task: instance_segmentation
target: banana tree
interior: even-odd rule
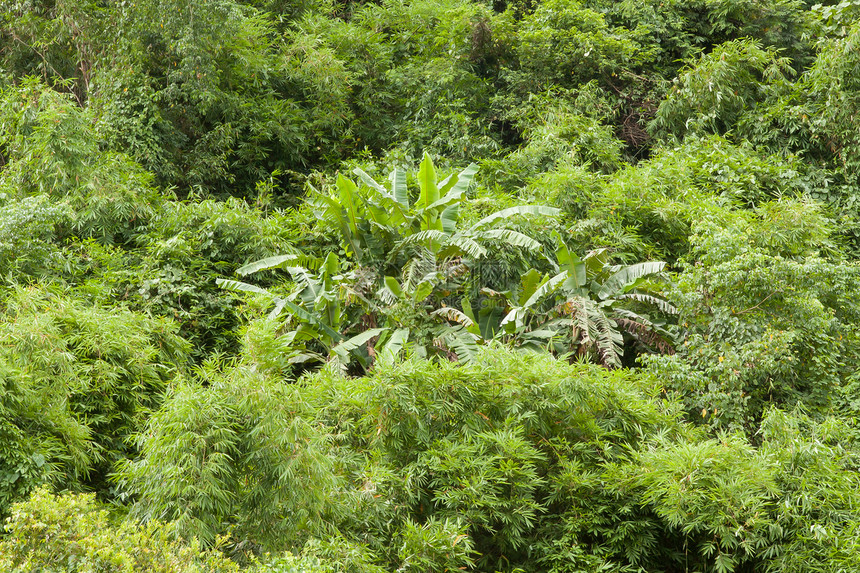
[[[677,314],[677,310],[651,289],[649,282],[665,270],[665,262],[645,262],[627,266],[610,265],[607,250],[590,251],[583,259],[571,252],[562,244],[556,253],[559,272],[543,275],[533,270],[523,277],[518,293],[497,293],[507,301],[510,308],[500,322],[500,328],[506,337],[525,347],[549,347],[559,353],[572,352],[578,355],[592,355],[601,363],[610,368],[620,366],[623,353],[623,332],[646,347],[671,353],[673,336],[663,323],[633,309],[635,305],[649,305],[665,316]]]
[[[446,278],[431,266],[422,267],[412,262],[404,271],[400,280],[391,276],[385,277],[383,286],[377,294],[377,298],[387,304],[380,311],[392,335],[380,337],[381,347],[392,355],[397,354],[392,349],[389,339],[399,342],[398,351],[402,346],[402,342],[409,340],[414,354],[422,357],[440,355],[447,359],[468,362],[477,352],[478,338],[471,329],[471,322],[465,314],[451,307],[443,305],[437,309],[438,301],[429,300],[435,289]]]
[[[344,334],[352,326],[346,319],[343,302],[347,297],[359,300],[372,306],[371,302],[351,287],[355,284],[355,277],[348,273],[341,273],[341,262],[334,253],[329,253],[325,259],[295,254],[270,257],[244,266],[237,270],[237,274],[245,276],[267,269],[283,268],[289,272],[296,287],[286,296],[278,296],[265,289],[242,281],[220,278],[215,282],[227,290],[260,294],[270,298],[273,307],[268,316],[268,320],[275,320],[285,312],[290,315],[287,323],[290,328],[283,336],[282,343],[293,350],[288,362],[294,364],[309,362],[323,362],[329,359],[335,359],[345,366],[354,358],[366,369],[369,363],[365,344],[386,331],[381,328],[370,328],[350,337]]]
[[[483,243],[489,240],[501,240],[511,245],[538,251],[541,244],[523,233],[497,226],[508,218],[518,215],[558,215],[559,209],[531,205],[514,207],[497,212],[464,229],[459,229],[461,208],[478,168],[474,164],[439,181],[431,157],[425,153],[417,175],[418,186],[417,201],[411,202],[405,173],[397,168],[389,175],[387,185],[380,184],[358,167],[352,171],[358,178],[359,184],[339,175],[332,192],[325,194],[313,188],[311,201],[318,217],[337,228],[348,253],[360,264],[383,264],[388,272],[399,268],[419,249],[426,249],[440,260],[452,257],[481,258],[488,253]]]

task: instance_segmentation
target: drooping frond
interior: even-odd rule
[[[603,300],[633,286],[639,279],[662,272],[667,263],[660,261],[650,261],[623,267],[610,276],[605,282],[598,293],[598,297]]]
[[[474,321],[463,312],[452,307],[445,306],[432,312],[431,316],[444,318],[449,321],[461,324],[467,328],[474,325]]]
[[[483,238],[493,239],[497,239],[505,242],[512,246],[521,247],[534,251],[539,250],[542,245],[537,241],[520,232],[506,229],[497,229],[483,232],[480,236]]]
[[[229,279],[219,278],[216,279],[216,283],[219,287],[236,292],[251,292],[253,293],[271,295],[269,291],[257,286],[243,282]]]
[[[675,315],[679,314],[678,309],[668,302],[656,296],[643,293],[628,293],[617,296],[616,298],[620,300],[626,299],[635,300],[640,302],[652,304],[666,314]]]
[[[304,254],[285,254],[265,258],[248,264],[241,267],[235,272],[241,276],[246,276],[253,273],[268,269],[279,268],[286,266],[300,266],[315,271],[319,269],[322,264],[323,260],[317,257]]]
[[[413,258],[404,265],[401,275],[404,288],[408,289],[421,283],[428,280],[436,280],[437,268],[435,259],[430,251],[426,249],[421,249],[414,258]]]
[[[478,352],[477,336],[469,332],[462,326],[458,326],[447,330],[442,339],[449,350],[455,354],[458,361],[465,363],[470,362]]]
[[[616,318],[615,321],[618,326],[628,332],[635,338],[647,346],[655,349],[662,354],[675,354],[674,346],[655,330],[653,324],[638,321],[628,318]]]
[[[623,338],[614,321],[598,310],[597,305],[592,305],[596,312],[588,316],[594,327],[595,343],[602,362],[607,368],[613,368],[620,367],[621,363],[620,359],[623,353]]]
[[[486,255],[486,250],[472,238],[461,234],[456,234],[449,238],[442,249],[439,253],[440,258],[445,258],[462,254],[475,259],[479,259]]]
[[[620,359],[623,353],[623,338],[613,320],[609,318],[595,302],[587,298],[577,296],[569,299],[563,306],[563,312],[570,315],[572,320],[573,338],[574,343],[578,343],[581,349],[587,349],[592,346],[596,348],[601,363],[608,368],[615,368],[621,365]]]
[[[410,245],[424,243],[429,241],[444,242],[448,236],[443,230],[427,229],[405,237],[402,241],[400,241],[395,249],[398,250]]]
[[[497,220],[520,215],[535,215],[556,216],[562,213],[560,209],[550,207],[535,205],[522,205],[501,210],[490,215],[482,219],[473,225],[470,229],[474,232],[485,228]]]

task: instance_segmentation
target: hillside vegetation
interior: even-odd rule
[[[666,572],[671,573],[834,573],[857,570],[860,555],[860,0],[813,4],[804,0],[0,0],[0,520],[0,570],[13,572],[484,573]]]

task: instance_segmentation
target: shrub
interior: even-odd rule
[[[116,308],[111,311],[87,305],[83,300],[37,288],[18,288],[11,293],[1,306],[0,339],[0,449],[0,513],[5,513],[9,503],[21,498],[39,484],[50,482],[74,489],[85,483],[104,489],[103,480],[111,464],[132,451],[125,439],[139,428],[148,411],[158,406],[168,377],[185,363],[187,347],[176,335],[174,324]]]
[[[76,573],[86,571],[105,573],[222,573],[239,572],[235,564],[216,553],[200,550],[196,544],[185,545],[178,541],[169,528],[154,522],[142,527],[128,521],[118,521],[110,516],[107,510],[96,501],[93,494],[76,494],[54,495],[43,489],[38,489],[29,500],[13,505],[6,527],[6,535],[0,538],[0,569],[17,573]]]

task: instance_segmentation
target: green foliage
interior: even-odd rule
[[[52,91],[34,79],[29,78],[19,87],[9,87],[2,92],[3,112],[0,118],[0,145],[6,164],[0,176],[0,187],[7,198],[22,198],[35,193],[51,197],[55,202],[65,202],[76,212],[64,231],[86,237],[93,237],[105,242],[127,242],[140,223],[150,217],[160,198],[152,186],[152,177],[122,154],[100,153],[89,113],[74,105],[70,98]]]
[[[56,270],[62,263],[62,254],[53,242],[64,227],[71,225],[72,213],[66,204],[52,204],[49,198],[43,195],[39,195],[15,201],[4,201],[0,207],[0,273],[7,275],[14,272],[23,275],[37,275]]]
[[[779,58],[776,50],[763,48],[753,40],[737,40],[724,43],[681,71],[666,99],[661,103],[652,126],[652,131],[682,136],[688,132],[695,134],[713,133],[721,135],[732,129],[742,113],[746,112],[764,98],[772,85],[784,82],[791,71],[788,58]]]
[[[101,118],[100,133],[110,147],[130,150],[136,160],[157,175],[160,184],[201,187],[224,196],[238,187],[240,195],[250,191],[254,183],[278,169],[296,168],[316,154],[314,137],[304,137],[298,126],[316,112],[311,103],[302,106],[303,94],[292,86],[290,58],[274,49],[272,23],[252,8],[227,1],[174,2],[170,0],[144,0],[120,8],[120,74],[104,69],[96,78],[94,107]],[[343,124],[343,114],[328,108],[317,116],[320,133]]]
[[[46,84],[61,92],[69,93],[80,105],[86,101],[96,62],[110,45],[118,19],[116,13],[95,2],[55,2],[35,0],[27,2],[5,2],[0,9],[0,40],[4,47],[1,66],[6,83],[14,83],[27,76],[37,76]]]
[[[139,430],[148,413],[159,405],[166,382],[186,360],[187,346],[175,333],[175,326],[166,321],[153,319],[115,307],[109,311],[69,296],[34,287],[16,289],[4,299],[0,335],[0,372],[3,445],[0,451],[0,512],[39,485],[48,482],[77,489],[85,484],[103,487],[106,474],[115,461],[134,452],[127,441],[131,434]]]
[[[837,572],[857,569],[857,417],[860,407],[858,255],[860,251],[857,2],[782,0],[435,0],[360,2],[257,0],[139,0],[128,2],[22,0],[0,2],[0,425],[0,514],[33,492],[0,538],[0,570],[236,570],[175,536],[222,548],[250,570],[379,573],[383,571],[694,571]],[[106,516],[90,498],[48,496],[41,487],[92,491],[147,523],[141,526]]]
[[[473,551],[471,541],[463,524],[446,519],[442,521],[431,518],[426,523],[420,525],[407,521],[401,533],[402,545],[398,552],[398,556],[402,564],[397,571],[412,572],[421,572],[432,571],[443,572],[475,566],[470,556]]]
[[[327,354],[345,366],[355,357],[364,370],[378,353],[393,359],[409,340],[418,356],[443,355],[450,359],[470,360],[480,336],[468,309],[459,311],[446,301],[464,290],[469,263],[474,264],[488,255],[487,243],[500,242],[525,251],[540,251],[541,243],[513,229],[499,228],[498,222],[516,216],[557,214],[559,210],[541,206],[519,205],[491,213],[465,229],[459,229],[460,210],[477,168],[475,164],[438,182],[432,159],[426,153],[417,175],[419,189],[414,203],[410,198],[406,174],[396,169],[391,173],[387,189],[356,167],[361,187],[340,175],[331,195],[314,190],[313,202],[319,219],[340,231],[343,251],[360,265],[346,273],[343,262],[331,251],[324,259],[296,254],[273,256],[237,269],[240,276],[283,266],[292,275],[294,284],[289,295],[282,297],[248,283],[221,278],[216,282],[226,289],[259,294],[269,298],[274,306],[267,320],[273,320],[286,310],[288,317],[279,342],[269,326],[249,330],[253,337],[259,331],[273,346],[261,339],[256,340],[268,348],[260,360],[283,370],[284,360],[274,358],[272,351],[280,352],[289,347],[286,364],[324,361]]]
[[[827,183],[795,157],[782,158],[776,155],[767,155],[746,145],[735,145],[721,137],[713,136],[701,139],[688,137],[683,144],[658,150],[653,158],[634,167],[628,167],[608,179],[602,188],[592,183],[589,219],[633,231],[642,240],[623,243],[616,248],[633,254],[636,258],[659,257],[672,262],[688,252],[693,223],[706,218],[717,218],[734,208],[755,205],[783,196],[791,197],[811,194]]]
[[[392,560],[418,559],[409,539],[423,539],[420,552],[426,560],[435,554],[433,570],[441,570],[437,545],[448,544],[448,559],[465,557],[470,542],[478,552],[478,570],[539,570],[533,559],[545,556],[535,549],[549,534],[559,508],[554,494],[556,478],[567,463],[581,464],[584,476],[624,444],[637,444],[643,433],[669,422],[651,402],[639,397],[638,381],[626,372],[613,373],[591,366],[569,366],[546,357],[520,355],[495,349],[481,351],[467,367],[438,366],[415,360],[390,368],[377,369],[370,379],[340,378],[325,372],[308,381],[302,392],[315,414],[344,439],[332,443],[355,489],[351,495],[353,509],[340,529]],[[467,526],[469,539],[458,537],[456,520]],[[417,531],[414,520],[425,524],[426,531]],[[404,540],[391,543],[391,536],[397,536]]]
[[[758,211],[699,223],[697,235],[693,237],[696,258],[678,278],[678,293],[673,297],[681,312],[679,319],[688,329],[686,340],[675,357],[648,358],[669,388],[683,393],[691,413],[715,426],[754,431],[765,404],[802,404],[819,414],[832,411],[835,391],[854,370],[855,325],[859,315],[855,302],[857,264],[822,259],[819,250],[827,241],[829,225],[815,204],[785,200],[762,206]]]
[[[521,287],[514,296],[506,295],[509,310],[498,325],[519,344],[536,350],[546,345],[561,354],[574,353],[581,357],[591,357],[608,367],[620,367],[623,351],[623,331],[646,348],[664,352],[672,352],[672,335],[663,327],[665,322],[637,312],[623,303],[643,303],[656,306],[660,313],[677,314],[676,309],[660,297],[647,281],[663,271],[665,262],[647,262],[626,266],[609,264],[609,257],[605,250],[592,251],[581,259],[563,246],[556,252],[561,273],[543,275],[533,270],[522,278]]]
[[[610,76],[615,76],[635,64],[640,56],[628,30],[610,27],[602,14],[587,7],[575,0],[551,0],[539,4],[535,11],[524,19],[518,31],[516,51],[521,69],[516,77],[518,82],[530,92],[540,92],[554,85],[565,87],[573,86],[597,79],[608,82]]]
[[[187,546],[177,541],[168,528],[154,522],[145,526],[139,526],[131,522],[112,519],[107,510],[97,502],[92,494],[77,494],[54,495],[40,488],[26,501],[15,504],[5,528],[7,534],[0,539],[0,565],[4,570],[17,573],[97,571],[107,573],[225,573],[239,571],[234,563],[212,552],[202,551],[193,543]]]
[[[225,368],[222,373],[215,364],[209,364],[197,374],[200,380],[177,382],[161,410],[149,419],[145,430],[137,436],[142,457],[138,460],[124,460],[118,464],[117,479],[132,500],[131,515],[147,522],[164,518],[174,522],[178,534],[187,539],[196,538],[208,545],[225,535],[233,552],[250,554],[260,547],[279,549],[300,543],[309,535],[325,532],[326,501],[339,483],[330,468],[333,461],[325,455],[327,437],[300,415],[301,409],[295,389],[245,368]]]
[[[814,5],[812,9],[821,17],[822,25],[828,36],[846,36],[850,26],[860,18],[860,4],[855,0],[844,0],[838,3],[825,5],[819,4]]]
[[[193,344],[195,359],[202,360],[209,352],[231,352],[237,349],[236,328],[239,320],[234,309],[234,301],[216,286],[211,275],[230,270],[251,260],[290,250],[297,231],[295,223],[287,213],[265,213],[262,206],[249,206],[246,202],[230,198],[223,202],[209,200],[165,203],[135,240],[140,249],[136,262],[138,268],[122,277],[118,277],[115,292],[119,293],[131,291],[131,298],[139,308],[158,315],[172,317],[180,323],[180,333]]]
[[[546,94],[530,96],[527,103],[512,109],[505,109],[505,116],[516,123],[526,143],[519,149],[498,160],[485,161],[484,166],[490,173],[492,184],[510,189],[522,186],[543,173],[583,164],[597,171],[612,172],[619,166],[621,159],[621,142],[614,136],[613,129],[585,110],[590,102],[568,102],[551,92]]]
[[[860,170],[857,155],[860,144],[856,131],[857,110],[860,103],[860,84],[855,73],[858,61],[855,48],[860,38],[860,24],[854,24],[843,38],[834,39],[824,44],[815,62],[796,89],[804,94],[808,104],[802,108],[810,138],[814,141],[821,154],[839,169],[844,171],[849,180],[855,178]]]

